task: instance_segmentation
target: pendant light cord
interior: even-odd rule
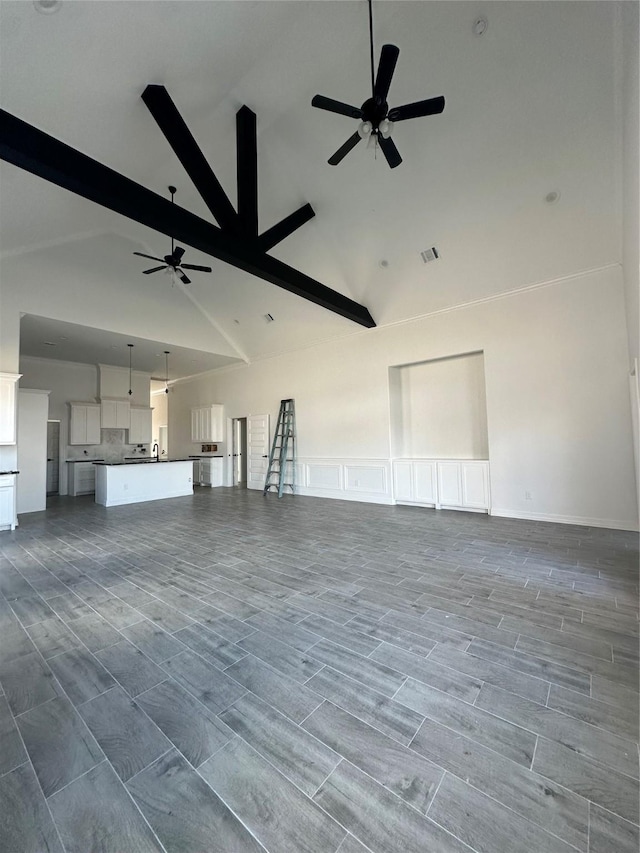
[[[369,22],[370,44],[370,55],[371,75],[372,97],[374,97],[375,91],[374,62],[373,28],[372,0],[368,0]]]
[[[129,389],[128,393],[130,397],[132,394],[132,352],[133,344],[128,344],[129,350],[129,363],[130,361],[129,368]]]

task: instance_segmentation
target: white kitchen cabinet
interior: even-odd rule
[[[147,444],[152,442],[152,409],[144,407],[132,407],[130,409],[129,444]]]
[[[478,508],[483,509],[489,507],[489,472],[488,463],[484,462],[476,462],[466,461],[461,464],[461,472],[462,494],[463,506],[470,508]]]
[[[101,424],[102,428],[109,428],[130,429],[130,405],[129,401],[110,399],[102,399],[101,404]]]
[[[194,460],[194,484],[211,487],[219,487],[223,485],[223,457],[210,457],[208,458],[202,458],[198,460]]]
[[[0,530],[14,530],[17,525],[16,498],[16,474],[4,474],[0,476]]]
[[[439,460],[409,459],[411,460],[393,460],[394,497],[396,502],[430,506],[437,508],[458,508],[490,511],[489,464],[487,460]]]
[[[96,404],[76,402],[70,404],[70,421],[69,444],[74,445],[99,445],[101,441],[100,428],[101,430],[101,409],[100,404]]]
[[[438,503],[441,505],[454,506],[462,506],[461,463],[457,462],[437,462],[437,469],[438,493]]]
[[[74,496],[85,494],[92,494],[95,490],[95,466],[92,461],[83,462],[68,462],[68,489],[69,495]]]
[[[212,405],[197,407],[191,409],[191,438],[192,442],[222,442],[224,439],[224,407],[219,404],[212,404]]]
[[[17,408],[16,404],[17,396],[17,384],[21,374],[4,373],[0,373],[0,445],[15,445],[17,432],[16,429],[16,416]]]
[[[396,460],[393,464],[394,492],[396,500],[411,503],[433,505],[437,504],[436,471],[436,462],[421,460]]]

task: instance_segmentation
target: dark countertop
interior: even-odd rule
[[[194,454],[189,456],[189,458],[197,459],[204,458],[223,458],[225,454]]]
[[[6,475],[15,474],[19,474],[19,471],[17,470],[9,470],[5,471],[0,471],[0,475]]]
[[[170,459],[162,458],[158,460],[155,458],[140,458],[136,460],[116,462],[97,461],[93,464],[107,466],[123,466],[127,465],[132,466],[143,464],[156,464],[161,463],[163,464],[175,462],[192,462],[193,458],[182,458]]]
[[[80,458],[78,459],[73,459],[65,460],[69,463],[72,464],[84,462],[104,462],[104,459],[100,458]]]

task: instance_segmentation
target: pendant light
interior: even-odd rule
[[[130,397],[132,394],[132,350],[134,345],[130,343],[128,344],[129,350],[129,389],[128,393]]]
[[[165,357],[165,394],[169,394],[168,383],[168,356],[170,353],[170,351],[164,351]]]

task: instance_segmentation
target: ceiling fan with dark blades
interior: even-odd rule
[[[329,165],[338,165],[346,155],[363,139],[371,140],[379,145],[390,167],[395,169],[403,160],[390,136],[395,122],[442,113],[445,105],[445,97],[439,96],[389,109],[387,98],[399,53],[399,47],[386,43],[382,48],[377,73],[374,80],[374,58],[372,0],[368,0],[372,96],[363,103],[360,108],[320,95],[313,96],[312,106],[352,118],[360,121],[358,129],[328,160]]]
[[[164,256],[164,258],[160,258],[137,252],[132,254],[160,262],[162,265],[148,269],[143,271],[143,274],[149,274],[157,272],[161,270],[169,270],[176,274],[184,284],[190,284],[191,281],[184,272],[185,269],[211,273],[212,267],[180,263],[186,249],[179,246],[174,246],[174,241],[172,237],[172,245],[171,254]],[[171,201],[174,202],[174,196],[176,192],[176,187],[170,185],[168,188],[171,195]]]

